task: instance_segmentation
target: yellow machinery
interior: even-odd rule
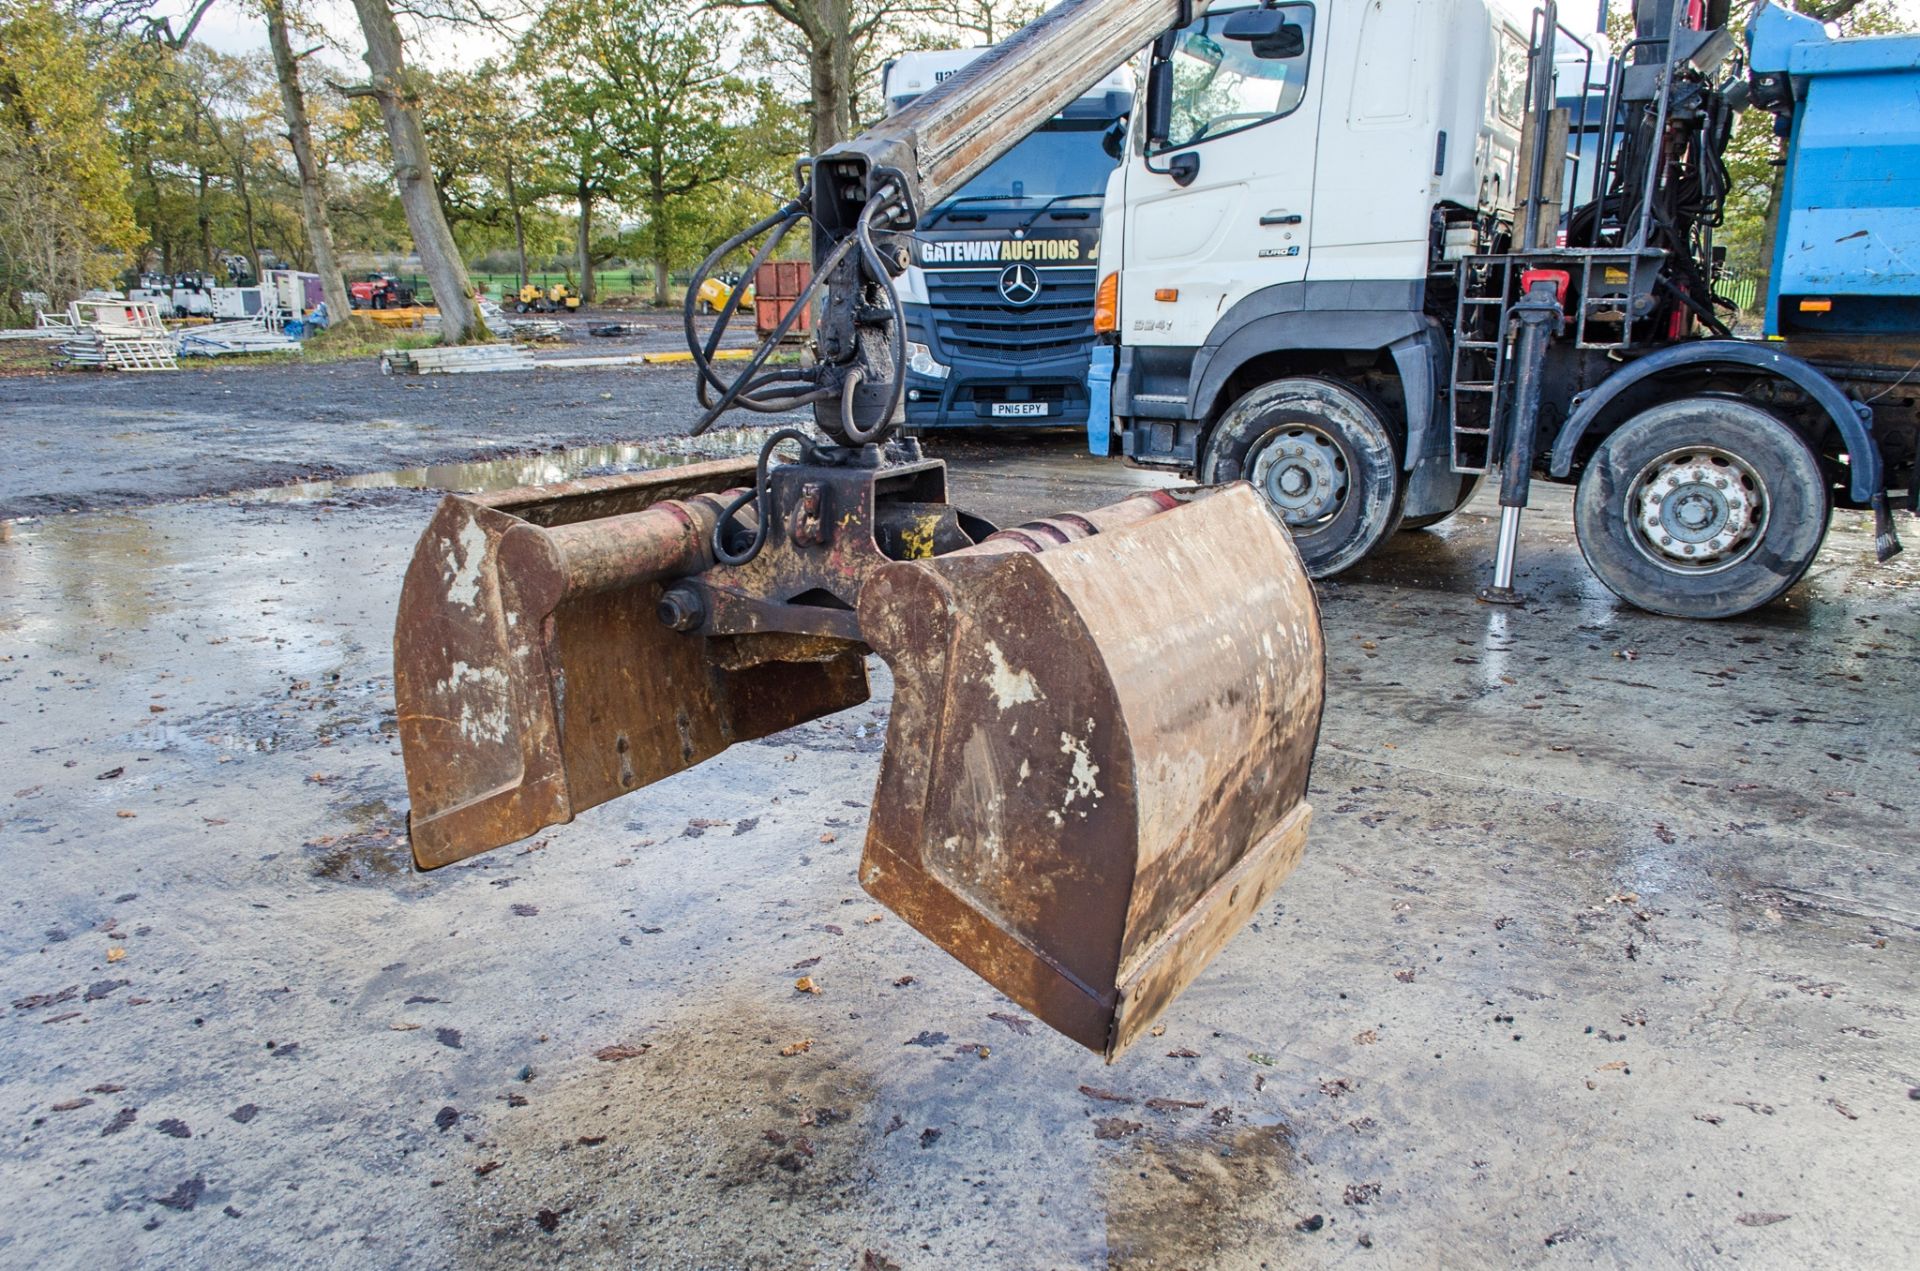
[[[535,312],[544,313],[577,311],[581,304],[581,299],[566,283],[561,282],[544,289],[530,283],[522,286],[514,302],[515,311],[521,313]]]
[[[731,301],[741,310],[752,312],[755,301],[755,288],[750,282],[743,286],[717,277],[709,277],[701,281],[695,293],[696,302],[701,312],[709,315],[718,313],[726,309]]]

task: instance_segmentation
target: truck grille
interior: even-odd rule
[[[1012,365],[1048,360],[1085,349],[1092,337],[1092,309],[1097,275],[1094,269],[1041,269],[1042,288],[1038,299],[1026,306],[1008,305],[999,292],[1000,269],[996,269],[928,270],[925,274],[931,312],[941,343],[949,352],[982,354]]]

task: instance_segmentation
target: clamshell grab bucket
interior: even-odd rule
[[[656,616],[664,581],[711,565],[709,544],[722,493],[752,483],[755,463],[749,458],[470,496],[448,495],[418,543],[404,583],[394,637],[396,701],[411,804],[410,835],[416,865],[432,869],[519,839],[713,757],[734,742],[761,737],[868,700],[865,660],[857,645],[828,641],[797,660],[757,662],[735,656],[727,641],[671,630]]]
[[[805,462],[777,467],[756,512],[745,509],[754,463],[723,462],[444,500],[418,546],[403,588],[396,634],[396,692],[416,864],[431,869],[522,838],[709,759],[727,748],[867,701],[869,648],[892,667],[895,697],[859,878],[870,894],[1048,1025],[1111,1059],[1126,1049],[1260,907],[1301,858],[1311,813],[1305,795],[1324,693],[1323,648],[1315,597],[1291,540],[1251,487],[1142,493],[1107,507],[996,531],[951,509],[937,460],[866,466]],[[738,565],[716,565],[714,541],[728,504],[738,503],[764,547]]]
[[[1301,858],[1311,813],[1305,794],[1324,696],[1323,645],[1315,597],[1290,538],[1243,483],[1121,527],[1035,552],[998,536],[972,549],[884,567],[867,583],[859,604],[863,634],[893,670],[896,700],[859,878],[866,890],[1045,1023],[1111,1059],[1123,1052],[1260,907]]]

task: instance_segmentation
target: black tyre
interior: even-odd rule
[[[1309,575],[1317,579],[1332,576],[1358,562],[1395,528],[1399,518],[1400,473],[1396,447],[1380,407],[1369,397],[1345,383],[1315,378],[1293,378],[1262,385],[1235,402],[1216,425],[1200,463],[1200,480],[1212,484],[1244,479],[1252,482],[1292,533]]]
[[[1607,587],[1634,606],[1665,616],[1718,620],[1747,612],[1778,598],[1805,574],[1820,549],[1828,525],[1829,497],[1818,460],[1798,434],[1764,409],[1736,398],[1698,397],[1662,404],[1635,416],[1606,439],[1587,466],[1577,490],[1574,511],[1577,540],[1592,570]]]
[[[1419,530],[1441,523],[1459,512],[1477,493],[1484,479],[1483,474],[1455,474],[1459,484],[1457,494],[1450,509],[1446,511],[1417,517],[1403,516],[1398,528],[1402,532]]]

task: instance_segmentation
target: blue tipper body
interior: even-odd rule
[[[1752,70],[1789,75],[1794,103],[1766,319],[1768,335],[1821,331],[1864,333],[1913,330],[1920,322],[1920,34],[1830,40],[1822,23],[1764,3],[1748,24]]]

